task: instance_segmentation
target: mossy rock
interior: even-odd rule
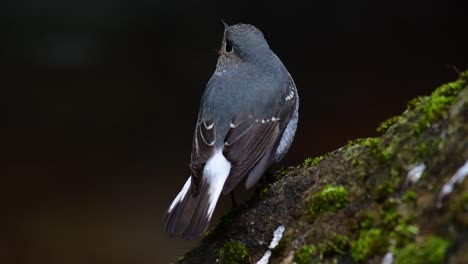
[[[336,212],[341,209],[345,207],[348,202],[348,198],[349,194],[345,187],[339,186],[326,185],[320,192],[313,195],[310,200],[311,205],[309,209],[310,214],[313,216],[321,212]]]
[[[224,246],[219,249],[218,250],[216,254],[218,258],[216,262],[223,264],[248,264],[250,263],[250,259],[248,251],[242,243],[235,241],[228,241]]]
[[[454,186],[452,194],[440,199],[440,193],[443,187],[468,158],[468,72],[463,72],[457,81],[440,86],[429,96],[420,96],[410,102],[403,114],[383,122],[379,129],[381,137],[354,140],[342,148],[317,158],[308,158],[301,164],[276,174],[275,181],[260,187],[259,193],[226,218],[213,230],[208,233],[197,246],[180,259],[178,263],[256,263],[266,253],[274,231],[279,225],[284,225],[286,229],[280,244],[281,250],[274,251],[269,263],[381,263],[383,256],[388,253],[394,256],[394,263],[466,263],[468,248],[468,179]],[[411,169],[422,163],[424,170],[411,180],[406,177]]]
[[[314,255],[317,253],[317,250],[315,246],[313,245],[304,245],[298,249],[295,253],[294,255],[293,262],[297,263],[298,264],[309,264],[313,262]]]

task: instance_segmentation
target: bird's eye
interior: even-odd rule
[[[225,51],[228,53],[231,53],[233,50],[232,44],[230,40],[226,39]]]

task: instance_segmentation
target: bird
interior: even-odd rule
[[[169,207],[164,217],[165,228],[170,236],[191,239],[201,236],[207,229],[221,193],[226,195],[231,193],[235,187],[243,182],[246,189],[251,188],[271,166],[278,163],[284,156],[291,146],[297,127],[299,112],[299,98],[295,83],[284,65],[278,57],[270,48],[262,32],[253,25],[241,23],[229,26],[224,22],[224,32],[215,71],[209,80],[202,96],[192,144],[192,149],[189,167],[191,174]]]

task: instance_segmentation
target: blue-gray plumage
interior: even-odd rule
[[[191,175],[184,186],[170,206],[165,216],[165,226],[170,235],[183,237],[189,239],[201,235],[207,228],[221,192],[228,194],[244,179],[246,188],[252,187],[272,164],[279,162],[289,149],[297,127],[299,100],[296,88],[292,78],[280,60],[270,49],[262,33],[253,25],[239,24],[232,26],[226,26],[216,69],[208,83],[202,98],[194,136],[190,166]]]

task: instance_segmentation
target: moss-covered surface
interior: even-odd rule
[[[317,166],[320,162],[326,158],[326,155],[322,155],[324,156],[320,156],[312,158],[306,158],[303,163],[303,166],[310,167]]]
[[[298,264],[307,264],[312,263],[314,256],[317,252],[317,250],[315,246],[313,245],[304,245],[299,248],[299,249],[295,251],[293,261],[297,263]]]
[[[241,264],[245,263],[248,264],[250,263],[250,259],[248,251],[242,243],[235,241],[229,241],[220,248],[217,250],[216,255],[218,257],[217,262],[223,264]]]
[[[411,101],[404,113],[383,123],[378,130],[383,133],[380,137],[355,140],[345,146],[322,157],[307,160],[299,166],[282,171],[274,177],[275,181],[261,186],[257,195],[223,220],[215,229],[207,234],[198,246],[186,254],[180,263],[218,263],[228,259],[228,252],[238,252],[233,254],[254,263],[260,259],[267,250],[275,229],[280,225],[284,225],[286,230],[280,243],[281,247],[270,259],[270,263],[381,263],[382,258],[388,251],[394,254],[394,263],[461,263],[468,258],[468,179],[454,188],[453,193],[445,199],[441,208],[437,203],[441,188],[468,158],[468,72],[464,72],[457,81],[443,85],[435,90],[432,95],[419,97]],[[426,168],[417,182],[406,180],[407,172],[419,164],[424,164]],[[236,243],[237,247],[229,247],[230,243]]]
[[[365,261],[371,256],[379,252],[384,253],[388,243],[389,242],[381,239],[382,235],[382,229],[373,228],[368,230],[362,230],[356,240],[351,242],[351,256],[356,262]]]
[[[426,240],[421,242],[420,244],[416,243],[410,243],[400,250],[396,251],[395,264],[433,264],[444,263],[446,258],[446,252],[450,245],[450,241],[443,238],[432,236],[430,236],[426,238]]]
[[[323,212],[336,212],[340,209],[344,208],[348,201],[348,192],[343,186],[339,186],[325,185],[321,191],[311,196],[310,202],[311,206],[309,207],[309,211],[312,217],[315,217],[318,213]]]
[[[394,116],[390,118],[381,123],[377,129],[376,129],[377,131],[382,133],[387,131],[389,127],[390,127],[399,121],[399,116]]]

